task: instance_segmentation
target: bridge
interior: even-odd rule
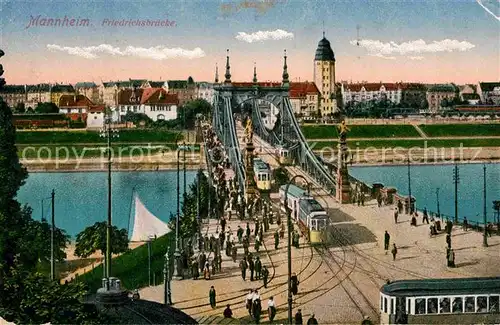
[[[251,115],[254,134],[271,146],[276,147],[280,146],[288,149],[293,162],[324,188],[335,196],[337,191],[337,168],[335,163],[332,168],[327,168],[312,151],[300,129],[299,124],[295,117],[289,97],[289,76],[287,70],[287,58],[285,50],[282,79],[282,83],[258,83],[256,69],[254,68],[253,82],[231,82],[229,53],[227,57],[224,83],[219,83],[217,70],[215,79],[214,94],[214,108],[212,125],[214,129],[225,148],[237,179],[240,192],[245,196],[245,182],[246,178],[243,149],[240,147],[237,129],[236,113],[247,111]],[[263,102],[278,112],[276,121],[272,129],[267,128],[263,119]]]

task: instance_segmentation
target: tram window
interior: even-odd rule
[[[465,300],[465,312],[467,313],[471,313],[475,312],[475,297],[466,297]]]
[[[384,298],[384,305],[383,303],[384,307],[384,313],[387,313],[387,298]]]
[[[452,312],[455,313],[462,313],[463,311],[463,302],[461,297],[458,297],[453,299],[452,308]]]
[[[450,298],[441,298],[440,301],[440,313],[449,313],[451,312],[450,307]]]
[[[489,299],[489,312],[499,312],[499,296],[490,296]]]
[[[437,310],[437,306],[438,300],[437,298],[431,298],[427,299],[427,313],[432,314],[434,314],[438,312]]]
[[[425,298],[420,298],[415,300],[415,314],[425,314],[426,312],[426,305]]]
[[[477,307],[476,312],[483,313],[487,312],[487,297],[485,296],[481,296],[477,297]]]

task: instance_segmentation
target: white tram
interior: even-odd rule
[[[500,277],[492,277],[490,278],[462,278],[440,279],[406,280],[395,281],[382,286],[380,293],[380,310],[381,316],[380,323],[385,324],[500,324],[499,304],[500,300]]]
[[[257,187],[260,191],[269,191],[271,188],[271,170],[270,166],[261,159],[259,158],[254,158],[254,162],[253,160],[254,166],[253,165],[254,173],[254,179],[256,183]]]
[[[292,164],[292,160],[290,156],[289,150],[285,148],[282,146],[277,146],[276,149],[276,155],[277,155],[279,159],[279,163],[282,165],[290,165]]]

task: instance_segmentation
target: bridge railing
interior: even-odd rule
[[[229,128],[229,139],[227,139],[229,143],[225,143],[226,149],[234,171],[238,180],[241,193],[245,193],[245,178],[246,178],[242,156],[241,151],[238,140],[235,124],[232,113],[231,101],[230,98],[224,98],[224,109],[228,124]]]

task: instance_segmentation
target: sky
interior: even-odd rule
[[[336,59],[336,80],[355,81],[386,82],[407,81],[433,83],[471,83],[500,80],[500,0],[230,0],[94,1],[0,0],[0,47],[6,54],[0,61],[5,71],[4,76],[8,84],[61,83],[139,79],[159,80],[186,79],[191,76],[197,81],[213,81],[217,63],[221,80],[225,72],[226,49],[229,49],[232,81],[252,81],[254,61],[259,80],[281,80],[284,48],[288,56],[288,71],[292,81],[312,80],[314,54],[323,32],[331,43]],[[163,26],[143,26],[117,25],[122,21],[163,21]],[[48,19],[60,19],[62,26],[48,26]]]

